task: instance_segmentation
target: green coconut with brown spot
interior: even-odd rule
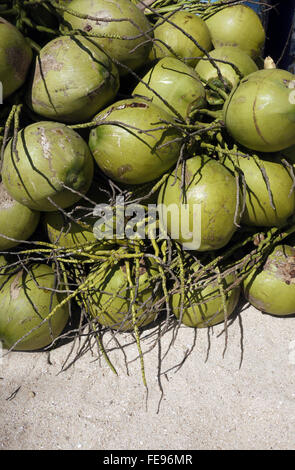
[[[186,160],[184,171],[181,165],[173,171],[161,188],[158,199],[158,204],[161,229],[173,239],[179,242],[186,250],[208,251],[220,249],[230,241],[237,228],[240,218],[241,200],[235,178],[227,168],[214,159],[204,156],[196,156]]]
[[[8,273],[4,283],[1,283],[0,288],[1,309],[0,314],[0,339],[5,349],[24,350],[36,350],[50,345],[62,332],[68,322],[69,314],[68,304],[65,304],[57,309],[55,313],[47,320],[46,319],[57,305],[64,299],[64,294],[56,292],[56,277],[54,271],[50,266],[41,264],[35,264],[26,269],[22,269],[16,273]]]
[[[27,96],[27,101],[31,109],[36,113],[51,120],[69,123],[89,120],[114,99],[119,88],[119,76],[117,68],[108,56],[96,45],[89,39],[79,36],[63,36],[54,39],[45,45],[37,56],[32,80]]]
[[[30,46],[20,31],[13,25],[0,16],[0,41],[1,45],[0,52],[0,80],[3,90],[3,98],[5,99],[13,93],[23,85],[26,79],[32,60],[33,54]]]
[[[211,14],[206,20],[206,24],[209,29],[213,44],[215,48],[226,46],[231,46],[240,48],[253,58],[259,57],[262,53],[265,41],[265,31],[259,17],[252,8],[242,4],[240,5],[234,5],[219,9],[216,13]]]
[[[194,264],[190,269],[188,274],[191,280],[190,284],[186,287],[184,297],[182,298],[179,287],[172,295],[171,300],[171,307],[174,314],[185,326],[196,328],[203,328],[212,326],[223,322],[232,315],[239,300],[241,288],[236,283],[236,274],[232,273],[222,278],[220,286],[217,280],[206,286],[202,285],[202,282],[194,282],[194,276],[196,277],[199,267]],[[223,288],[224,300],[221,290]]]
[[[204,54],[212,49],[212,44],[209,30],[204,20],[198,16],[186,11],[177,11],[172,15],[169,13],[165,15],[166,21],[161,18],[156,22],[154,33],[154,38],[153,55],[157,58],[162,58],[167,56],[176,57],[181,59],[185,59],[186,63],[194,67],[198,61]]]
[[[190,112],[194,109],[201,108],[206,106],[205,88],[193,68],[181,61],[172,57],[165,57],[152,67],[149,71],[138,84],[133,91],[133,95],[141,95],[150,98],[154,104],[156,104],[170,113],[173,112],[165,103],[162,98],[185,119],[189,116]]]
[[[248,271],[248,275],[243,282],[243,288],[245,296],[250,303],[259,310],[266,313],[274,315],[283,316],[295,314],[295,249],[287,245],[278,245],[267,258],[262,268],[257,270],[255,266]]]
[[[84,305],[89,311],[92,317],[96,319],[103,326],[122,331],[130,331],[134,330],[134,326],[143,327],[153,322],[158,317],[158,310],[155,303],[161,299],[161,293],[159,283],[151,278],[158,275],[158,269],[156,263],[150,259],[140,260],[138,281],[136,281],[136,271],[135,266],[131,262],[130,275],[133,285],[130,287],[127,270],[125,264],[117,264],[97,274],[94,280],[95,284],[94,288],[81,294],[84,299]],[[132,303],[134,306],[134,312],[132,313],[131,309]]]
[[[230,134],[237,142],[246,147],[256,151],[267,152],[276,152],[287,148],[295,144],[295,106],[290,98],[292,88],[295,84],[295,76],[287,71],[279,69],[267,69],[257,71],[244,78],[240,83],[232,92],[226,101],[223,108],[224,120],[227,130]]]
[[[99,125],[91,131],[89,139],[89,146],[97,163],[103,172],[113,180],[127,185],[140,184],[152,181],[159,177],[175,164],[179,155],[181,143],[181,134],[174,126],[175,122],[173,116],[161,108],[144,98],[131,98],[114,103],[94,118]],[[163,124],[162,120],[173,123],[169,128]]]
[[[37,227],[40,217],[40,213],[32,210],[13,199],[8,193],[2,183],[0,183],[0,250],[4,251],[18,245],[22,241],[27,240],[34,232]]]
[[[71,206],[80,199],[88,190],[92,182],[94,169],[93,158],[87,144],[77,132],[63,124],[47,121],[41,121],[30,125],[18,132],[15,150],[11,139],[5,149],[2,172],[3,183],[10,196],[20,203],[34,210],[45,211],[56,211],[59,207],[64,208]]]
[[[64,20],[63,29],[80,29],[86,34],[95,35],[91,38],[118,63],[121,76],[128,73],[129,69],[134,70],[146,64],[152,45],[152,27],[144,13],[129,0],[114,1],[110,0],[72,0],[68,7],[74,12],[77,12],[80,17],[68,12],[64,12]],[[80,18],[83,14],[87,18]]]
[[[231,155],[231,157],[225,157],[221,162],[234,173],[234,169],[243,176],[245,188],[245,209],[240,223],[250,226],[279,227],[285,225],[295,212],[295,194],[293,188],[293,180],[292,171],[286,164],[284,165],[279,155],[268,155],[263,154],[264,158],[256,159],[251,156],[247,158],[236,155]]]

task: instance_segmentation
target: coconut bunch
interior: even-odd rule
[[[295,138],[294,99],[295,77],[264,57],[265,30],[258,15],[240,1],[201,2],[197,1],[58,0],[52,1],[8,1],[1,11],[0,34],[3,46],[0,60],[4,102],[1,112],[1,166],[0,201],[1,298],[4,306],[0,318],[0,339],[8,350],[32,350],[51,347],[59,340],[69,336],[95,339],[102,354],[109,360],[101,338],[102,332],[111,331],[115,335],[133,332],[144,372],[140,340],[142,330],[159,324],[162,333],[173,327],[207,328],[223,322],[226,328],[243,298],[263,312],[278,315],[295,314],[293,234],[295,205],[294,178]]]

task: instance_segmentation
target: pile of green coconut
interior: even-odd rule
[[[295,253],[293,234],[295,230],[295,76],[277,67],[271,58],[264,56],[265,29],[259,16],[241,1],[127,0],[8,0],[0,4],[0,80],[2,84],[0,181],[0,340],[7,350],[38,350],[54,347],[78,319],[77,335],[86,324],[90,335],[100,338],[101,332],[132,333],[140,347],[141,332],[157,324],[163,325],[163,332],[171,327],[208,328],[235,318],[242,302],[248,302],[264,313],[278,316],[295,315]]]

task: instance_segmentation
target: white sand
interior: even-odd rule
[[[223,359],[224,337],[221,326],[216,327],[208,338],[208,330],[199,330],[193,351],[179,370],[173,369],[161,376],[164,395],[158,414],[157,410],[161,394],[157,380],[158,368],[158,348],[145,355],[145,366],[149,389],[148,402],[146,410],[146,393],[141,378],[139,361],[130,363],[128,376],[122,352],[114,351],[111,355],[112,362],[117,366],[118,376],[114,374],[104,362],[95,361],[90,352],[77,361],[70,369],[59,374],[61,366],[71,345],[67,344],[51,352],[52,365],[47,363],[47,353],[11,353],[3,359],[0,371],[0,449],[72,449],[133,450],[260,449],[295,449],[295,318],[277,318],[262,314],[251,307],[242,312],[229,328],[228,348]],[[162,373],[181,362],[187,350],[193,346],[193,329],[181,328],[177,339],[162,364]],[[136,344],[125,349],[128,360],[132,360],[137,354]],[[161,341],[162,355],[166,351],[172,334],[167,333]],[[145,350],[151,344],[151,340],[143,342]],[[129,335],[122,335],[122,341],[128,342]],[[19,388],[13,399],[8,398]],[[242,348],[243,359],[240,367]]]

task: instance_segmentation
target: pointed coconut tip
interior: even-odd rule
[[[273,58],[269,56],[265,58],[264,63],[264,69],[275,69],[276,67],[276,65],[273,59],[271,59]]]

